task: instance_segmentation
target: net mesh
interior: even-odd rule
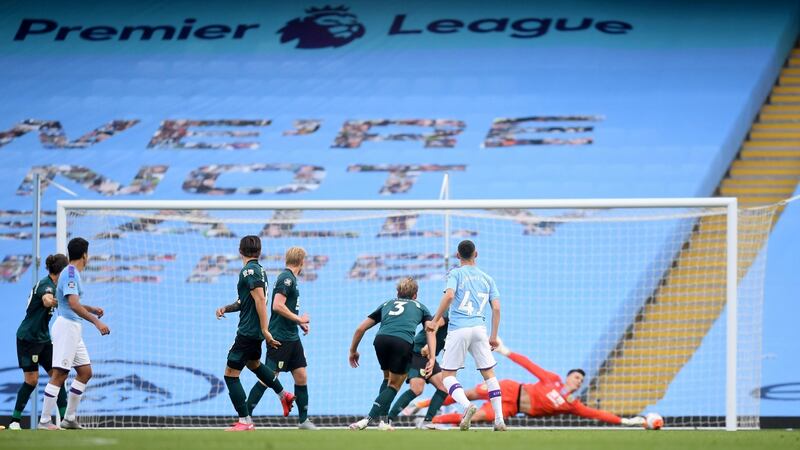
[[[311,333],[301,338],[308,362],[309,415],[318,425],[341,426],[366,415],[383,379],[371,349],[372,329],[361,343],[362,366],[352,370],[346,360],[354,328],[383,301],[394,297],[396,280],[411,275],[420,283],[419,299],[433,311],[438,306],[447,269],[457,263],[453,250],[463,238],[476,241],[479,266],[495,278],[502,297],[501,336],[508,347],[563,377],[571,368],[582,367],[588,375],[577,396],[587,405],[627,417],[655,410],[664,416],[668,426],[717,427],[725,425],[725,326],[726,218],[724,209],[644,209],[387,211],[287,210],[189,211],[67,210],[67,237],[81,236],[90,240],[90,262],[84,274],[85,303],[104,307],[111,334],[103,337],[87,323],[83,332],[95,373],[81,404],[82,421],[89,426],[226,426],[235,416],[223,379],[227,353],[236,335],[237,314],[216,321],[214,310],[235,300],[237,276],[242,264],[238,251],[238,240],[251,233],[262,236],[262,262],[271,284],[282,269],[285,249],[299,244],[309,253],[299,283],[301,310],[311,315]],[[761,315],[766,243],[775,207],[739,211],[738,426],[758,427],[761,341]],[[283,418],[276,395],[266,394],[253,413],[258,426],[295,426],[296,414]],[[599,423],[570,416],[531,418],[522,415],[511,420],[512,425],[580,426]],[[498,354],[497,378],[535,384],[534,376]],[[482,381],[470,361],[457,377],[466,388]],[[257,379],[245,368],[241,378],[246,392]],[[294,390],[291,374],[280,374],[286,390]],[[434,392],[429,385],[423,398]]]

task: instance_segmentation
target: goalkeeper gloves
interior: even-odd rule
[[[644,417],[638,416],[637,417],[627,418],[622,418],[621,420],[621,424],[625,426],[643,426],[645,422],[645,421]]]

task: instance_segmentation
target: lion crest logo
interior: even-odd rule
[[[281,35],[281,43],[298,40],[296,48],[309,49],[340,47],[349,43],[365,34],[365,27],[358,20],[357,16],[349,12],[349,8],[344,6],[327,6],[320,8],[311,7],[304,11],[308,14],[302,18],[296,18],[290,21],[277,32]]]

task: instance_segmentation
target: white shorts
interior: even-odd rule
[[[88,365],[91,363],[86,347],[82,338],[82,324],[59,316],[55,321],[52,327],[51,334],[53,346],[53,355],[52,364],[54,368],[61,368],[69,371],[73,367]]]
[[[485,326],[476,326],[474,327],[462,328],[454,330],[448,332],[445,343],[441,369],[453,371],[463,368],[467,352],[471,354],[474,360],[477,370],[483,370],[493,368],[497,363],[492,353],[486,328]]]

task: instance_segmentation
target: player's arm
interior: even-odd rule
[[[349,360],[351,367],[355,368],[359,366],[359,358],[360,356],[357,350],[360,343],[366,331],[375,326],[378,322],[371,317],[366,318],[356,329],[353,336],[349,352]]]
[[[104,315],[104,311],[102,308],[89,305],[83,305],[83,306],[89,313],[93,314],[99,318],[100,318]]]
[[[490,303],[492,311],[492,327],[491,334],[489,338],[489,342],[492,350],[496,349],[499,345],[498,337],[498,333],[500,321],[500,301],[499,297],[498,297],[491,300]]]
[[[420,351],[423,356],[427,357],[429,352],[429,348],[427,344],[420,350]],[[444,326],[445,322],[444,318],[440,318],[438,322],[436,322],[436,327],[437,329],[443,326]],[[434,353],[433,353],[435,356],[435,350],[437,349],[434,349]],[[426,331],[427,333],[427,328]]]
[[[236,301],[228,305],[221,307],[216,310],[216,315],[217,319],[223,318],[226,313],[236,312],[241,309],[241,302],[237,299]]]
[[[309,323],[310,320],[308,314],[306,313],[301,316],[299,316],[291,311],[286,305],[287,296],[279,292],[276,292],[273,299],[272,311],[292,321],[301,326]]]
[[[489,342],[492,350],[496,349],[500,344],[498,338],[498,334],[500,322],[500,294],[498,289],[494,280],[490,278],[489,298],[492,311],[492,327],[491,334],[489,338]]]
[[[428,360],[425,368],[426,378],[432,373],[435,364],[436,346],[436,338],[435,331],[432,331],[437,328],[437,324],[431,323],[433,321],[427,320],[429,321],[424,322],[425,328],[428,352],[427,356]]]
[[[503,342],[498,339],[500,345],[497,347],[496,351],[504,355],[536,377],[540,380],[554,380],[559,378],[557,375],[542,368],[523,355],[514,352],[504,345]]]
[[[75,294],[72,294],[67,296],[69,306],[78,316],[95,325],[102,335],[106,335],[110,333],[110,329],[94,315],[81,304],[79,295]]]
[[[259,324],[263,335],[268,345],[274,348],[280,347],[281,343],[274,339],[268,329],[268,318],[265,293],[263,286],[256,286],[249,292],[253,298],[259,319]]]
[[[45,308],[49,308],[56,307],[57,305],[57,301],[53,295],[49,293],[42,295],[42,301],[43,305]]]
[[[444,292],[438,308],[432,320],[428,322],[427,321],[426,332],[431,331],[435,332],[437,327],[439,323],[443,323],[443,318],[444,314],[450,306],[454,298],[454,289],[448,287]]]
[[[623,419],[612,413],[602,410],[590,408],[577,401],[573,405],[572,413],[580,417],[597,420],[616,425],[623,424]]]

